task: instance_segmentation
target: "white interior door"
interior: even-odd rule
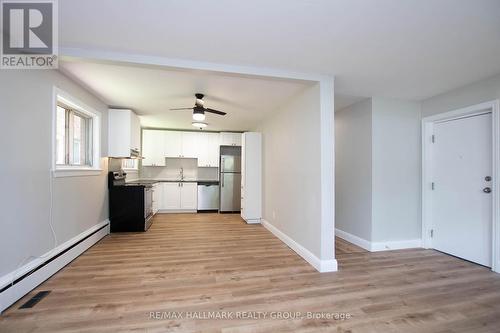
[[[491,267],[492,226],[492,195],[488,191],[492,186],[492,113],[478,115],[434,124],[434,134],[435,138],[432,152],[434,189],[432,196],[432,214],[433,228],[432,247],[438,250],[483,265]]]

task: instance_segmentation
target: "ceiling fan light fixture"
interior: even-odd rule
[[[192,122],[192,126],[196,127],[201,129],[204,128],[208,126],[208,124],[203,122],[199,122],[195,121],[196,122]]]
[[[198,121],[204,121],[205,119],[205,114],[203,113],[198,112],[194,111],[193,114],[193,120]]]
[[[199,106],[195,106],[193,109],[193,120],[197,121],[201,121],[205,120],[205,112],[204,108]]]

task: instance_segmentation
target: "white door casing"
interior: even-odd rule
[[[493,271],[500,272],[500,197],[498,192],[500,188],[500,130],[499,101],[496,100],[424,118],[422,122],[422,237],[424,248],[435,248],[450,252],[457,250],[452,248],[442,248],[444,241],[440,236],[431,237],[432,230],[436,228],[433,214],[442,214],[446,209],[446,204],[440,196],[443,193],[436,195],[438,188],[446,190],[446,183],[453,175],[438,175],[443,172],[439,169],[433,170],[435,153],[434,149],[436,145],[431,138],[437,129],[438,133],[435,138],[436,143],[441,139],[446,141],[447,130],[453,130],[453,126],[466,124],[465,119],[470,118],[475,120],[477,128],[485,125],[480,123],[491,116],[489,141],[491,164],[491,172],[492,180],[488,182],[484,180],[485,175],[478,181],[475,176],[470,175],[469,180],[465,180],[463,186],[472,188],[480,185],[479,191],[474,194],[476,198],[470,200],[480,200],[484,204],[484,196],[490,197],[490,212],[485,212],[486,216],[491,216],[491,230],[489,238],[490,243],[485,245],[490,249],[491,266]],[[478,138],[468,140],[463,136],[468,136],[463,133],[462,137],[457,140],[462,142],[460,150],[467,149],[462,141],[468,142],[466,145],[472,145],[474,140],[482,140]],[[475,235],[471,234],[464,238],[469,242],[474,242],[473,238],[481,234],[478,230],[474,230]],[[447,124],[452,126],[444,127],[445,121],[453,121],[461,118],[465,121]],[[477,214],[469,203],[469,210],[465,213],[471,216]],[[491,115],[482,118],[470,117],[486,113],[491,111]],[[491,187],[491,193],[487,194],[482,192],[484,187]],[[456,161],[465,155],[455,151]],[[437,180],[433,188],[434,177],[441,178],[441,186]],[[462,198],[451,198],[457,203],[464,202]],[[456,178],[462,170],[452,170]],[[457,224],[455,232],[459,229],[465,226]],[[467,242],[462,240],[462,246],[468,246]],[[440,207],[433,207],[436,200]],[[475,185],[470,179],[480,182]],[[460,253],[450,253],[459,256],[464,256]],[[439,221],[438,227],[444,228]],[[476,207],[482,203],[475,202]],[[467,166],[467,161],[461,164]],[[434,176],[434,170],[439,174]],[[482,145],[489,145],[483,141]],[[446,227],[441,230],[446,232]],[[474,153],[478,159],[478,153]],[[481,170],[477,173],[486,172]],[[441,141],[442,145],[447,143]],[[441,232],[437,229],[436,233]],[[455,216],[459,216],[454,212]]]

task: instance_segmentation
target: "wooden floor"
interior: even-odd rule
[[[366,250],[353,244],[346,241],[338,237],[335,237],[335,252],[336,256],[348,254],[353,253],[358,253],[367,252]]]
[[[200,214],[196,215],[159,215],[148,233],[130,234],[111,234],[6,311],[0,318],[0,332],[329,332],[500,332],[500,276],[483,267],[430,250],[419,249],[370,253],[340,243],[338,248],[339,272],[320,274],[260,225],[246,225],[235,215]],[[276,319],[278,315],[293,316],[290,312],[312,312],[316,314],[341,313],[351,315],[347,320],[321,319]],[[218,316],[255,311],[266,312],[266,319],[186,319],[187,314],[202,316],[206,315]],[[20,305],[40,290],[52,290],[50,294],[32,309],[17,309]],[[168,311],[177,311],[181,319],[166,319]],[[157,312],[161,319],[150,318],[152,312]]]

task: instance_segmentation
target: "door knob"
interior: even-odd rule
[[[489,187],[485,187],[483,190],[484,193],[490,193],[491,192],[491,188]]]

